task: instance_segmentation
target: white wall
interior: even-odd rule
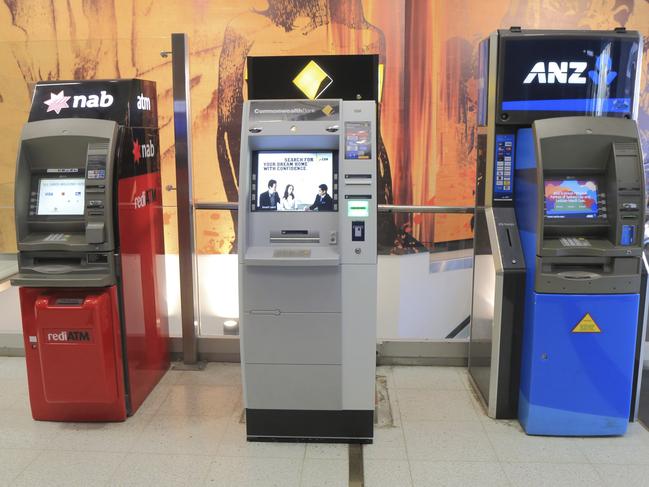
[[[430,255],[425,253],[399,256],[379,256],[378,267],[378,335],[379,339],[442,339],[470,314],[471,269],[465,269],[437,272],[430,272]],[[238,320],[238,264],[236,255],[200,255],[197,262],[198,286],[202,336],[223,336],[223,323],[227,320]],[[181,336],[179,268],[177,255],[166,255],[165,259],[166,271],[167,303],[171,336]],[[0,295],[0,333],[21,333],[19,302],[17,288],[7,287]]]
[[[379,339],[443,339],[470,315],[471,302],[472,268],[431,272],[431,258],[429,253],[420,253],[400,256],[379,256],[378,267],[378,324],[377,335]],[[467,336],[466,332],[457,338]]]
[[[0,334],[22,334],[22,327],[18,289],[9,285],[9,281],[0,283]],[[0,335],[0,347],[2,345]]]
[[[378,339],[443,339],[470,314],[472,270],[465,269],[431,272],[431,256],[427,253],[398,256],[379,256],[378,265]],[[236,255],[203,255],[198,257],[198,276],[202,334],[208,336],[223,335],[223,323],[227,320],[238,320],[238,264]]]

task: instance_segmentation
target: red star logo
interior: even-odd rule
[[[70,96],[65,96],[64,92],[62,89],[58,94],[50,93],[50,99],[42,102],[48,106],[46,112],[54,111],[58,115],[63,108],[69,108],[68,101],[70,98]]]
[[[137,140],[133,140],[133,149],[132,154],[133,152],[134,162],[135,164],[139,164],[141,157],[141,146],[138,140],[136,139]]]

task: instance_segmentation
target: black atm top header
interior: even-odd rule
[[[157,103],[155,82],[137,79],[117,80],[65,81],[44,81],[36,84],[29,117],[29,122],[62,118],[88,118],[114,121],[121,125],[131,127],[157,127]]]
[[[564,31],[530,30],[515,31],[501,30],[499,36],[496,122],[508,124],[528,124],[537,119],[561,116],[584,115],[632,118],[638,83],[639,56],[642,51],[642,36],[636,31]]]
[[[247,61],[247,75],[248,99],[253,100],[276,99],[315,99],[372,100],[379,101],[379,57],[375,53],[366,55],[330,55],[308,56],[248,56]]]

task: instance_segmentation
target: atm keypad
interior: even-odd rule
[[[561,244],[565,247],[590,247],[591,245],[587,239],[578,237],[564,237],[560,239]]]

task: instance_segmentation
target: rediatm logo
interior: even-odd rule
[[[47,333],[46,338],[46,342],[51,343],[60,343],[83,342],[91,342],[92,340],[91,334],[90,330],[55,330]]]
[[[134,196],[133,203],[135,209],[139,209],[151,204],[156,201],[157,196],[157,192],[155,188],[151,188],[141,192],[141,194]]]
[[[611,70],[612,66],[612,62],[609,56],[603,54],[596,57],[595,69],[587,72],[588,78],[584,75],[588,67],[588,62],[580,61],[570,61],[550,62],[540,61],[535,64],[525,78],[522,84],[531,84],[535,81],[540,84],[586,84],[589,77],[596,86],[603,82],[608,86],[617,76],[617,72]]]
[[[72,108],[105,108],[110,107],[113,103],[114,97],[103,90],[98,94],[66,96],[63,89],[58,93],[50,93],[50,99],[43,102],[48,107],[45,113],[53,111],[58,115],[63,109],[70,108],[68,102],[72,97]]]

